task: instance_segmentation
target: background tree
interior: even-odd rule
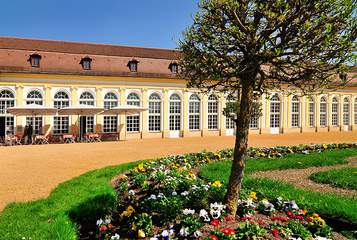
[[[270,88],[280,88],[283,84],[285,89],[299,89],[303,94],[346,83],[347,62],[351,63],[355,60],[353,52],[356,47],[357,20],[356,15],[356,0],[205,0],[200,0],[199,5],[199,12],[195,15],[193,24],[184,33],[179,45],[183,53],[180,65],[183,77],[188,79],[188,86],[208,91],[218,91],[230,94],[238,94],[236,111],[236,139],[232,167],[226,197],[226,203],[231,214],[235,214],[245,166],[245,155],[247,147],[249,124],[252,113],[254,95],[260,95]]]

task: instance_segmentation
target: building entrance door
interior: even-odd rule
[[[86,116],[81,116],[80,119],[80,138],[82,139],[84,134],[87,132],[87,120]]]
[[[0,139],[4,139],[4,138],[6,134],[6,117],[0,117]]]

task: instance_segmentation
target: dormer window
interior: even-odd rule
[[[80,63],[82,66],[83,70],[91,70],[91,65],[92,59],[88,57],[85,57],[81,59]]]
[[[138,61],[134,59],[130,61],[129,60],[128,66],[131,72],[137,72],[138,68]]]
[[[176,63],[170,63],[169,68],[171,72],[171,73],[176,74],[178,73],[178,64]]]
[[[37,54],[34,54],[30,55],[30,57],[28,61],[29,61],[32,67],[34,67],[39,68],[40,66],[40,64],[41,56]]]

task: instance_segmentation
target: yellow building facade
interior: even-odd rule
[[[222,114],[228,97],[221,94],[203,94],[195,90],[186,88],[186,81],[176,77],[176,67],[177,52],[172,50],[135,48],[104,45],[7,38],[0,38],[0,137],[8,133],[21,135],[24,127],[32,119],[31,117],[13,116],[7,112],[7,108],[13,106],[24,106],[32,104],[58,108],[83,105],[102,107],[106,109],[121,105],[135,105],[144,107],[149,110],[132,116],[107,116],[98,114],[94,116],[36,116],[35,132],[42,133],[51,126],[51,133],[54,139],[64,134],[83,134],[87,132],[100,133],[105,140],[117,135],[121,139],[160,138],[194,137],[203,136],[225,136],[234,134],[234,123]],[[250,134],[281,134],[295,132],[357,131],[357,86],[351,85],[345,88],[311,96],[288,95],[281,92],[271,92],[269,96],[264,95],[261,100],[262,104],[262,116],[258,119],[252,119]],[[33,61],[35,55],[39,62]]]

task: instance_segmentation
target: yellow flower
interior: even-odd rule
[[[142,163],[138,165],[137,168],[140,172],[144,172],[145,170],[144,164]]]
[[[141,229],[139,229],[138,232],[138,237],[141,238],[145,238],[146,237],[145,232]]]
[[[252,192],[249,194],[249,198],[251,198],[253,200],[257,200],[256,192]]]
[[[311,216],[314,218],[319,218],[319,215],[315,213]]]
[[[196,177],[194,173],[193,172],[189,172],[187,178],[188,179],[192,179],[190,180],[195,179],[196,179]]]
[[[218,181],[213,182],[211,185],[211,186],[216,187],[221,187],[222,185],[222,183],[221,182],[217,180]]]
[[[134,208],[130,205],[129,205],[126,210],[121,213],[120,215],[123,219],[123,217],[127,217],[131,216],[131,214],[135,211]]]

